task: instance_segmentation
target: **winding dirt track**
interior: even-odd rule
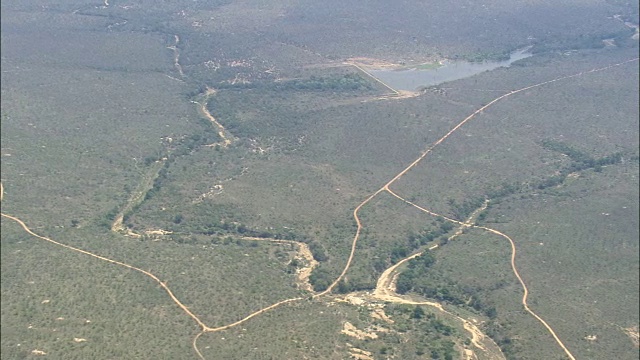
[[[356,234],[354,236],[350,255],[344,269],[337,279],[323,292],[315,296],[321,296],[330,292],[344,276],[350,267],[355,251],[362,227],[358,214],[359,210],[370,201],[379,194],[384,191],[390,191],[389,187],[413,168],[420,162],[435,148],[466,123],[477,115],[501,100],[518,93],[531,89],[563,80],[581,76],[585,74],[602,71],[638,60],[640,58],[635,58],[619,63],[613,64],[608,66],[557,78],[525,87],[502,95],[496,98],[487,104],[479,108],[460,122],[448,132],[424,151],[420,156],[383,186],[368,197],[355,208],[353,212],[353,216],[357,226]],[[462,223],[452,219],[445,218],[453,222]]]
[[[354,257],[357,243],[362,229],[362,224],[358,216],[359,210],[381,192],[386,191],[394,195],[400,199],[406,201],[391,191],[389,187],[413,168],[429,154],[433,149],[439,145],[466,123],[477,115],[501,100],[516,94],[532,89],[560,81],[581,76],[587,74],[602,71],[636,61],[640,58],[635,58],[626,61],[565,76],[521,88],[517,90],[513,90],[496,98],[478,109],[464,119],[438,140],[430,146],[413,162],[382,187],[368,197],[354,209],[353,215],[357,225],[357,229],[353,240],[350,254],[344,269],[335,281],[324,291],[314,296],[317,297],[322,296],[330,292],[339,282],[343,278],[350,267]],[[528,291],[524,282],[518,273],[515,264],[516,249],[513,240],[506,235],[496,230],[486,228],[484,229],[496,234],[502,236],[510,241],[512,248],[512,268],[524,289],[523,304],[528,312],[544,325],[567,355],[570,359],[575,360],[575,358],[558,337],[550,326],[540,317],[531,310],[527,304]],[[434,213],[426,209],[420,208],[425,212],[462,225],[464,223]]]
[[[216,327],[209,327],[196,315],[187,308],[173,293],[167,285],[152,273],[129,264],[114,260],[94,253],[61,243],[47,237],[34,233],[21,219],[1,212],[0,216],[15,221],[29,234],[35,237],[70,250],[90,256],[94,258],[137,271],[149,277],[159,284],[163,289],[168,294],[172,301],[200,326],[201,330],[194,338],[192,344],[195,351],[201,359],[205,359],[202,355],[197,347],[197,339],[204,333],[222,331],[241,324],[256,316],[287,303],[302,300],[302,297],[286,299],[254,312],[240,320],[227,325]],[[310,273],[317,263],[313,258],[307,245],[299,242],[288,240],[269,239],[245,237],[244,240],[256,240],[280,243],[288,243],[298,245],[300,248],[301,256],[309,262],[308,266],[304,269],[306,273]],[[0,201],[3,201],[4,189],[2,182],[0,182]],[[308,280],[308,275],[304,280]]]
[[[378,296],[397,296],[396,292],[395,283],[397,279],[397,275],[396,270],[405,263],[421,255],[425,252],[423,251],[406,257],[384,271],[377,280],[376,287],[372,295],[375,297]],[[485,200],[484,204],[479,208],[472,212],[465,222],[455,222],[460,225],[453,235],[448,238],[449,241],[462,234],[465,228],[472,227],[476,217],[479,213],[487,208],[489,201]],[[436,244],[426,249],[429,251],[437,249],[440,245]],[[397,197],[395,193],[392,194]]]
[[[35,237],[76,252],[80,253],[117,265],[133,270],[137,271],[151,278],[161,286],[175,303],[201,327],[206,330],[211,328],[208,327],[181,302],[176,297],[166,284],[160,280],[157,276],[147,271],[131,265],[104,257],[75,247],[58,242],[47,237],[36,234],[20,219],[4,213],[0,213],[1,216],[14,221],[18,223],[26,232]]]
[[[16,217],[4,213],[0,213],[2,217],[15,221],[29,234],[35,237],[70,250],[90,256],[94,258],[137,271],[149,277],[159,284],[163,289],[168,294],[172,301],[200,326],[201,330],[194,339],[192,344],[196,353],[203,359],[204,358],[197,347],[197,339],[204,333],[222,331],[241,324],[256,316],[285,304],[304,299],[301,297],[286,299],[254,312],[242,319],[233,323],[227,325],[216,327],[209,327],[196,315],[187,308],[173,293],[167,285],[152,273],[134,266],[102,256],[68,245],[61,243],[47,237],[34,233],[23,221]],[[4,190],[2,183],[0,181],[0,201],[2,201]],[[284,240],[275,242],[286,242],[295,243],[297,242]],[[260,239],[263,241],[270,241],[266,239]],[[248,241],[252,238],[246,238]]]
[[[171,49],[174,53],[174,66],[178,72],[181,78],[185,78],[185,75],[181,66],[179,62],[180,54],[180,50],[179,52],[178,46],[180,39],[178,35],[174,35],[174,41],[175,41],[174,45],[168,47],[166,48]]]
[[[389,189],[390,186],[413,168],[435,148],[466,123],[480,113],[502,99],[524,91],[563,80],[581,76],[585,74],[601,71],[639,60],[635,58],[623,62],[562,77],[532,85],[501,95],[480,108],[464,119],[437,141],[427,148],[418,158],[379,189],[368,197],[354,209],[353,215],[357,225],[357,229],[352,242],[351,251],[347,262],[343,270],[336,280],[324,291],[313,296],[314,298],[329,294],[350,268],[356,250],[356,246],[363,226],[358,216],[359,210],[370,201],[383,191],[388,192],[397,198],[431,215],[440,217],[452,222],[465,226],[465,223],[437,214],[419,206],[401,197]],[[24,222],[15,217],[0,212],[1,216],[16,222],[28,233],[33,236],[59,246],[117,265],[139,272],[151,278],[163,288],[174,302],[179,307],[201,327],[201,331],[194,337],[193,342],[194,350],[200,358],[204,359],[197,347],[197,341],[203,333],[222,331],[243,323],[265,312],[285,304],[301,300],[301,297],[286,299],[257,311],[240,320],[230,324],[214,328],[207,326],[181,302],[175,296],[168,286],[156,276],[149,272],[131,265],[104,257],[51,239],[37,234],[30,230]],[[512,270],[523,288],[524,293],[522,303],[526,311],[543,324],[570,359],[575,360],[575,358],[558,337],[553,330],[543,319],[530,309],[527,303],[528,290],[525,283],[518,272],[515,263],[516,249],[515,244],[510,237],[496,230],[480,226],[474,226],[505,238],[510,242],[512,250],[511,261]],[[213,120],[220,127],[223,134],[221,136],[226,142],[230,140],[224,136],[224,128]],[[3,197],[4,189],[0,181],[0,201]],[[470,323],[467,320],[460,318],[466,324]],[[200,104],[205,110],[207,106]],[[439,303],[433,306],[441,306]]]
[[[135,206],[140,204],[144,199],[149,190],[153,187],[153,183],[158,176],[163,166],[165,160],[159,160],[154,164],[152,165],[140,184],[137,189],[135,189],[121,210],[117,214],[111,227],[111,231],[119,233],[123,235],[139,238],[141,235],[135,233],[128,228],[124,226],[123,222],[124,220],[124,216],[132,210]]]
[[[222,140],[222,143],[216,143],[208,145],[209,146],[221,145],[223,147],[227,147],[233,142],[226,134],[226,130],[222,124],[216,120],[207,108],[208,99],[217,92],[216,90],[208,87],[204,93],[204,99],[202,99],[202,102],[193,102],[200,106],[200,112],[213,124],[218,128],[218,134]]]
[[[507,235],[497,230],[482,226],[472,225],[468,225],[471,227],[481,229],[500,236],[508,240],[511,246],[511,257],[510,262],[512,270],[514,274],[520,283],[523,290],[523,296],[521,302],[525,310],[542,324],[552,336],[558,344],[565,352],[570,359],[575,360],[575,358],[557,335],[550,325],[543,319],[528,307],[527,300],[529,291],[524,281],[518,271],[515,263],[516,249],[514,241]],[[404,202],[415,207],[420,210],[429,214],[430,215],[438,217],[460,224],[464,226],[465,224],[428,210],[414,203],[403,198],[392,191],[388,190],[392,195]]]
[[[464,328],[471,336],[471,344],[478,349],[484,352],[487,359],[498,360],[504,360],[505,357],[500,348],[493,339],[487,336],[473,323],[465,319],[446,310],[440,303],[427,301],[416,301],[405,298],[396,293],[396,282],[399,275],[398,268],[407,262],[423,254],[424,250],[403,259],[383,272],[378,279],[375,290],[371,295],[372,298],[386,302],[397,303],[412,305],[424,305],[433,307],[446,315],[462,322]],[[460,225],[453,235],[449,237],[449,241],[462,234],[465,229],[473,226],[476,216],[487,207],[489,201],[485,200],[484,204],[473,212],[464,222],[456,222]],[[466,348],[464,349],[467,359],[477,358],[475,352]],[[440,246],[436,244],[428,248],[427,251],[431,251],[436,249]],[[487,346],[483,345],[484,342]]]
[[[291,240],[251,237],[241,237],[238,239],[253,241],[259,241],[277,243],[291,244],[298,247],[300,257],[304,259],[307,265],[300,269],[298,273],[298,280],[301,288],[312,293],[314,291],[312,286],[309,281],[309,278],[312,273],[314,268],[318,265],[318,261],[316,261],[308,245],[302,242]]]
[[[200,326],[201,330],[194,338],[192,344],[199,357],[204,360],[204,358],[197,347],[197,340],[204,333],[222,331],[241,324],[258,315],[285,304],[304,299],[300,297],[283,300],[254,312],[240,320],[230,324],[214,328],[208,326],[175,296],[168,286],[152,273],[129,264],[114,260],[94,253],[61,243],[47,237],[36,234],[19,218],[0,212],[0,216],[15,221],[28,233],[33,236],[59,246],[117,265],[140,272],[156,281],[167,293],[175,304],[180,308]],[[280,243],[290,243],[299,246],[300,254],[309,264],[299,272],[298,279],[305,289],[313,290],[308,281],[310,275],[317,263],[307,245],[298,241],[244,237],[245,240],[256,240]],[[144,186],[149,181],[146,179],[141,186],[144,190],[134,193],[125,206],[117,216],[110,230],[123,234],[135,237],[141,236],[125,228],[122,224],[124,213],[146,194]],[[210,113],[206,107],[207,99],[216,93],[214,89],[207,88],[202,103],[194,102],[200,106],[201,113],[218,127],[222,143],[217,143],[209,146],[221,145],[225,148],[233,142],[226,134],[226,130]],[[0,180],[0,201],[3,201],[4,189],[2,182]],[[157,174],[153,171],[152,181]]]

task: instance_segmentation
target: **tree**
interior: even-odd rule
[[[407,248],[402,245],[397,245],[392,249],[390,259],[392,264],[396,263],[407,256],[408,252]]]
[[[404,294],[411,290],[413,286],[413,279],[411,275],[410,275],[406,272],[402,272],[398,278],[396,285],[396,292],[399,294]]]
[[[425,313],[422,307],[416,305],[413,312],[411,316],[411,318],[416,319],[421,319],[424,317]]]
[[[316,268],[313,272],[309,278],[309,280],[315,291],[321,291],[326,290],[331,283],[331,274],[327,270],[320,268]]]
[[[493,307],[489,307],[486,311],[486,315],[491,319],[495,319],[497,316],[497,312],[496,308],[492,306]]]
[[[344,294],[349,292],[350,291],[350,287],[348,283],[343,279],[341,279],[337,285],[337,292],[341,294]]]
[[[183,215],[182,214],[178,214],[174,216],[173,221],[175,224],[179,224],[181,223],[183,219]]]
[[[324,249],[319,243],[313,241],[309,243],[309,248],[313,256],[316,261],[321,262],[325,261],[329,258],[328,257]]]
[[[432,252],[428,251],[421,254],[419,258],[421,261],[424,268],[426,269],[432,266],[436,261],[436,259]]]

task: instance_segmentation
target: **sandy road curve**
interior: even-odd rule
[[[405,263],[421,255],[425,252],[421,250],[421,252],[411,255],[401,260],[384,271],[378,279],[372,296],[397,295],[395,286],[398,274],[396,270]],[[479,213],[487,208],[489,201],[485,200],[484,204],[478,209],[474,210],[464,222],[456,222],[459,226],[453,235],[448,238],[449,241],[462,234],[465,228],[472,227],[476,217]],[[440,245],[436,244],[428,248],[428,251],[437,249]],[[393,195],[401,199],[398,195],[390,191],[389,192]],[[406,202],[403,198],[402,200]]]
[[[174,55],[174,66],[178,72],[181,78],[185,78],[185,75],[183,71],[182,67],[179,62],[180,54],[178,47],[180,40],[178,34],[174,35],[174,45],[168,46],[167,48],[173,51]]]
[[[233,323],[218,327],[214,328],[204,328],[193,340],[192,345],[195,351],[199,357],[203,360],[205,360],[204,356],[202,355],[197,346],[197,341],[202,334],[206,333],[210,333],[222,331],[226,330],[241,324],[249,320],[254,317],[285,304],[302,300],[305,298],[299,297],[282,300],[269,306],[259,310],[249,315],[244,318]]]
[[[151,278],[161,286],[167,293],[173,301],[203,329],[210,329],[177,298],[166,284],[167,283],[161,281],[157,276],[147,271],[125,263],[114,260],[68,245],[56,241],[44,236],[39,235],[33,232],[23,221],[16,217],[4,213],[0,213],[2,217],[12,220],[18,223],[26,232],[35,237],[73,251],[87,255],[97,259],[137,271]]]
[[[572,360],[575,360],[575,358],[562,342],[549,324],[532,310],[530,308],[527,302],[529,291],[524,281],[518,272],[515,261],[516,255],[516,248],[513,239],[501,232],[497,230],[482,226],[473,226],[476,228],[482,229],[500,236],[508,240],[511,246],[511,256],[510,263],[514,274],[520,283],[523,290],[523,295],[521,302],[525,310],[543,325],[553,337],[558,344]]]
[[[194,349],[199,356],[204,359],[198,349],[196,344],[197,340],[202,333],[221,331],[238,325],[252,318],[265,312],[287,303],[302,300],[302,298],[298,298],[286,299],[274,304],[256,311],[250,314],[244,318],[231,324],[214,328],[210,327],[205,324],[180,301],[173,293],[168,286],[155,275],[147,271],[128,264],[105,257],[94,253],[61,243],[47,237],[36,234],[19,218],[0,212],[1,216],[16,222],[28,233],[37,238],[68,249],[77,252],[117,265],[140,272],[156,281],[167,293],[175,304],[179,307],[197,323],[201,328],[201,332],[194,338],[193,343]],[[245,240],[256,240],[269,241],[283,243],[291,243],[299,246],[300,254],[307,262],[308,265],[300,271],[298,278],[304,288],[312,292],[312,288],[308,281],[310,275],[317,263],[307,245],[299,242],[286,240],[253,238],[245,237]],[[232,143],[231,139],[225,135],[226,130],[210,113],[206,107],[207,99],[216,93],[214,89],[208,88],[204,94],[204,99],[202,103],[195,103],[200,106],[200,110],[211,122],[217,126],[219,130],[219,134],[223,141],[220,145],[226,147]],[[124,212],[129,208],[147,192],[141,190],[140,194],[134,194],[129,200],[122,211],[118,214],[111,228],[112,231],[123,232],[127,235],[137,237],[141,236],[123,228],[122,221]],[[0,201],[2,201],[4,196],[4,186],[0,180]],[[176,43],[180,40],[176,37]],[[153,173],[157,176],[157,171]],[[151,181],[155,178],[151,176]]]
[[[290,240],[266,238],[252,237],[241,237],[238,239],[253,241],[260,241],[276,243],[291,244],[297,246],[298,248],[299,257],[305,259],[306,265],[299,270],[297,278],[301,288],[312,293],[314,292],[313,288],[309,281],[309,279],[314,269],[319,263],[315,259],[308,245],[302,242]]]
[[[174,294],[170,289],[165,282],[161,281],[158,277],[150,272],[123,262],[118,261],[84,250],[65,244],[59,242],[44,236],[42,236],[32,231],[21,219],[1,212],[0,216],[16,222],[22,227],[25,232],[35,237],[61,247],[104,261],[130,269],[137,271],[149,277],[159,284],[177,306],[179,307],[200,326],[201,332],[197,334],[193,341],[194,350],[204,360],[196,344],[198,338],[204,333],[222,331],[241,324],[261,314],[285,304],[305,299],[300,297],[283,300],[254,312],[240,320],[233,323],[217,327],[209,327],[184,305]],[[4,187],[0,181],[0,201],[3,201]],[[291,242],[286,240],[278,240],[275,242]],[[252,238],[246,238],[248,241]]]
[[[356,248],[357,243],[362,229],[362,225],[358,215],[359,210],[370,201],[384,190],[392,193],[389,187],[413,168],[425,158],[433,149],[439,145],[466,123],[472,119],[477,115],[501,100],[516,94],[532,89],[560,81],[577,77],[587,74],[602,71],[632,62],[638,61],[639,58],[634,58],[622,62],[569,75],[560,77],[521,88],[517,90],[513,90],[496,98],[478,109],[461,121],[448,132],[438,140],[427,148],[421,155],[382,187],[368,197],[355,208],[353,215],[357,225],[357,229],[352,242],[351,251],[346,264],[342,272],[330,286],[324,291],[316,295],[316,297],[325,295],[333,289],[345,275],[352,263]],[[547,329],[551,331],[553,336],[571,360],[576,359],[555,334],[549,325],[536,315],[534,317],[543,323]],[[447,218],[446,219],[456,223],[462,224],[461,222]],[[433,213],[425,209],[427,213]],[[526,309],[531,313],[527,305]],[[521,284],[524,284],[520,277]]]
[[[217,121],[207,108],[208,100],[211,96],[215,95],[216,91],[217,90],[207,87],[206,91],[202,94],[204,98],[203,97],[202,102],[191,101],[200,106],[199,111],[213,124],[218,128],[218,134],[222,140],[222,143],[215,143],[207,146],[211,146],[220,145],[225,148],[229,146],[232,142],[231,138],[226,135],[227,131],[221,123]]]
[[[601,71],[638,60],[640,58],[635,58],[620,63],[614,64],[604,67],[581,72],[574,74],[557,78],[525,87],[502,95],[496,98],[487,104],[478,109],[464,119],[438,140],[430,146],[415,160],[382,187],[368,197],[354,209],[353,215],[357,225],[357,229],[353,239],[351,253],[343,271],[335,281],[323,292],[316,296],[321,296],[330,292],[344,276],[351,264],[362,227],[358,214],[359,210],[380,193],[384,191],[389,191],[389,187],[413,168],[431,152],[436,147],[444,141],[467,122],[483,111],[502,99],[521,92],[559,81],[580,76],[589,73]],[[447,219],[454,222],[461,223],[452,219]]]
[[[423,254],[423,252],[419,252],[408,257],[402,260],[385,270],[380,276],[377,281],[376,286],[372,295],[375,297],[379,297],[395,295],[395,287],[396,275],[395,275],[397,268],[401,266],[405,263]],[[429,250],[435,249],[439,245],[433,245]]]
[[[138,238],[142,236],[134,232],[123,224],[124,216],[143,201],[148,192],[153,187],[154,181],[157,179],[166,159],[161,159],[152,164],[143,178],[143,180],[134,191],[133,191],[123,207],[117,214],[111,226],[111,231],[127,236]]]
[[[401,296],[396,293],[396,283],[399,275],[398,268],[409,261],[423,254],[424,250],[403,259],[387,269],[381,274],[377,282],[376,287],[371,296],[375,299],[382,300],[387,302],[414,305],[424,305],[433,307],[445,314],[456,319],[462,323],[464,328],[471,336],[471,342],[473,346],[482,351],[491,359],[505,360],[505,357],[500,348],[491,338],[487,336],[473,323],[446,310],[440,303],[428,301],[417,301],[409,300]],[[482,206],[474,211],[463,223],[458,223],[459,227],[449,239],[451,240],[463,233],[465,228],[472,227],[476,217],[482,210],[486,209],[488,203],[487,199]],[[466,359],[477,358],[474,352],[469,349],[465,349]],[[427,251],[432,251],[438,248],[438,243],[429,247]],[[489,348],[481,343],[486,342]]]
[[[508,240],[511,246],[511,253],[510,264],[514,274],[520,283],[523,290],[523,296],[521,302],[525,310],[542,324],[552,336],[557,343],[565,352],[570,359],[575,360],[575,358],[557,335],[551,326],[543,319],[533,311],[532,311],[528,305],[527,300],[529,292],[526,284],[518,272],[515,261],[516,255],[516,249],[514,241],[507,235],[497,230],[482,226],[470,225],[471,227],[481,229],[500,236]],[[428,210],[414,203],[403,198],[390,190],[388,191],[397,198],[414,207],[433,216],[442,218],[446,220],[461,224],[460,222]]]

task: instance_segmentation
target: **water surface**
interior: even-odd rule
[[[443,66],[431,69],[409,69],[393,70],[387,69],[371,70],[370,73],[393,88],[399,90],[415,91],[423,87],[436,85],[451,81],[469,77],[487,71],[502,67],[508,67],[514,62],[532,56],[532,54],[527,52],[529,48],[513,52],[508,60],[500,61],[473,62],[463,61],[446,61]]]

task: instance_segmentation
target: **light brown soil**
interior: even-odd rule
[[[199,111],[218,128],[218,134],[223,142],[219,143],[210,144],[209,146],[215,146],[220,145],[226,148],[232,143],[232,139],[226,135],[226,130],[212,115],[207,108],[207,104],[208,98],[216,94],[216,90],[208,87],[203,95],[204,99],[200,102],[195,102],[200,105]]]
[[[640,347],[640,338],[639,329],[638,325],[635,326],[622,329],[636,347]]]
[[[310,292],[314,292],[312,286],[309,281],[309,278],[312,273],[314,268],[319,264],[314,258],[309,246],[305,243],[297,241],[266,238],[248,237],[242,237],[239,239],[254,241],[264,241],[276,243],[283,243],[294,244],[298,249],[298,258],[303,261],[304,266],[298,272],[298,277],[299,287]]]
[[[374,339],[378,338],[378,335],[374,332],[368,332],[361,330],[357,329],[354,325],[349,322],[345,322],[343,325],[343,328],[341,332],[346,335],[349,336],[356,338],[360,340],[364,340],[368,338],[370,339]]]

